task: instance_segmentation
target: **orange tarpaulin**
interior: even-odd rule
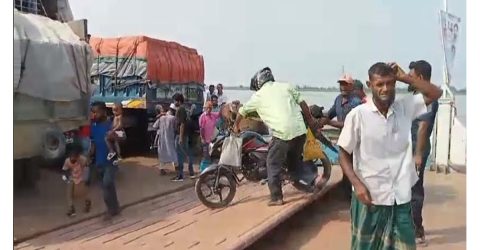
[[[193,82],[203,84],[204,80],[204,64],[203,57],[198,54],[196,50],[179,44],[175,42],[164,41],[144,36],[130,36],[132,37],[106,38],[91,37],[90,42],[93,52],[96,58],[118,58],[126,62],[133,62],[135,59],[146,60],[146,79],[161,83],[189,83]]]

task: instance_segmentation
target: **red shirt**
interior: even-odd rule
[[[84,125],[86,126],[81,126],[79,132],[79,136],[82,137],[90,137],[90,125]]]

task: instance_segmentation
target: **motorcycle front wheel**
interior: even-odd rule
[[[236,193],[236,186],[237,184],[232,174],[224,171],[218,172],[217,170],[212,172],[201,175],[195,184],[196,195],[203,205],[212,209],[222,208],[228,206],[233,199]]]

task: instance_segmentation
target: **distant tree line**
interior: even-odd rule
[[[296,85],[296,88],[301,91],[305,91],[326,92],[339,92],[339,87],[337,86],[321,87],[317,87],[305,85]],[[224,89],[229,90],[249,90],[249,87],[243,86],[244,85],[241,85],[237,86],[224,86]],[[450,87],[453,93],[458,94],[466,94],[466,90],[465,88],[461,89],[457,89],[456,87],[452,86]],[[408,92],[408,88],[406,87],[398,87],[397,89],[397,93],[406,93]],[[366,85],[367,84],[363,84],[365,92],[370,92],[370,91]]]

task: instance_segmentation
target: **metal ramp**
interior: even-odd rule
[[[286,204],[280,207],[271,207],[265,206],[269,198],[268,187],[254,183],[245,183],[238,188],[236,198],[230,206],[222,209],[212,210],[203,206],[196,197],[193,188],[164,196],[129,207],[122,211],[122,215],[108,223],[103,222],[99,217],[20,243],[13,248],[18,249],[160,249],[242,249],[250,245],[276,226],[324,194],[342,180],[342,173],[339,166],[333,166],[330,180],[323,191],[315,195],[299,193],[290,185],[284,186]]]

